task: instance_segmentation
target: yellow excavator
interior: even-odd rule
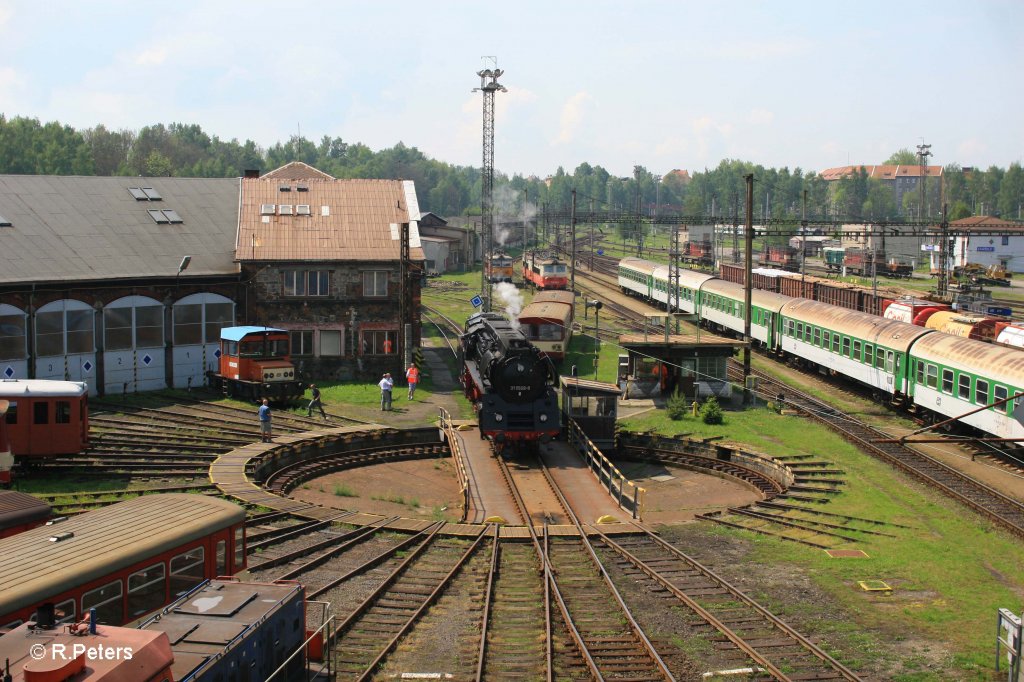
[[[960,281],[967,280],[981,285],[998,286],[1009,286],[1012,278],[1012,273],[1006,270],[1002,264],[986,266],[975,263],[969,263],[963,266],[954,267],[953,276]]]

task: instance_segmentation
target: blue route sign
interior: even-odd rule
[[[598,255],[602,255],[603,257],[604,251],[603,249],[598,249],[597,252]]]
[[[476,295],[470,300],[471,304],[475,307],[480,307],[484,301],[480,295]]]

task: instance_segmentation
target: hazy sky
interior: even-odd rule
[[[317,142],[325,134],[380,149],[401,141],[439,160],[462,165],[481,165],[482,108],[477,71],[490,65],[481,56],[496,55],[508,92],[497,94],[495,165],[500,172],[545,175],[586,161],[627,176],[638,163],[653,172],[714,167],[723,157],[814,170],[853,163],[879,163],[896,149],[931,143],[934,163],[1004,167],[1024,157],[1024,1],[763,2],[618,1],[410,2],[151,0],[112,1],[0,0],[0,112],[85,127],[138,128],[151,123],[192,122],[223,138],[251,138],[264,147],[298,133]]]

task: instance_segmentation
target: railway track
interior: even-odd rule
[[[770,395],[785,394],[785,405],[800,411],[832,429],[874,456],[924,481],[976,511],[986,518],[1020,537],[1024,537],[1024,505],[1019,502],[935,459],[902,444],[884,441],[893,437],[880,430],[857,421],[829,405],[764,373],[751,370],[761,382],[761,390]],[[729,372],[737,371],[734,362]]]

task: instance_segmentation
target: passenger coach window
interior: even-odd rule
[[[245,551],[244,553],[244,528],[238,528],[234,530],[234,557],[233,561],[234,569],[236,572],[241,570],[244,565]]]
[[[850,353],[851,339],[844,337],[842,341],[842,355],[849,357]]]
[[[893,351],[886,351],[886,361],[885,368],[888,373],[894,373],[898,368],[898,361]]]
[[[931,388],[937,388],[938,372],[936,365],[932,364],[927,364],[926,371],[927,376],[926,381],[927,386]]]
[[[864,362],[870,366],[874,364],[874,347],[870,344],[865,344],[864,358]]]
[[[46,402],[35,402],[33,408],[34,424],[49,424],[49,404]]]
[[[831,335],[829,331],[823,331],[823,341],[822,345],[827,351],[830,347],[831,343]]]
[[[814,345],[819,346],[821,345],[821,330],[818,328],[814,328],[813,333],[813,341]]]
[[[840,347],[840,335],[836,333],[833,333],[832,340],[832,351],[835,353],[839,353]]]
[[[969,375],[961,374],[958,380],[958,398],[965,400],[970,400],[971,390],[971,379]]]
[[[1006,399],[1008,394],[1005,386],[996,385],[994,388],[993,402],[998,402]],[[1008,404],[1004,403],[995,408],[1005,412]]]
[[[87,614],[90,608],[96,608],[97,622],[113,625],[121,625],[123,621],[122,584],[119,580],[85,593],[82,598],[82,612]]]
[[[166,573],[164,564],[160,563],[129,575],[128,583],[128,618],[132,620],[149,612],[157,609],[165,603],[166,593]]]
[[[60,424],[69,424],[71,421],[71,403],[68,401],[57,401],[55,408],[55,423]]]
[[[203,547],[196,547],[171,559],[170,566],[170,590],[172,596],[184,594],[204,580],[205,574],[205,553]]]
[[[853,346],[853,358],[859,361],[862,359],[861,349],[862,345],[860,341],[854,341]]]
[[[979,405],[988,405],[988,391],[989,387],[988,382],[980,379],[977,379],[975,387],[975,403]]]
[[[58,624],[75,621],[75,599],[70,599],[59,603],[54,606],[55,623]],[[29,622],[38,622],[38,612],[33,612],[29,618]]]
[[[954,372],[950,369],[942,369],[942,392],[952,394],[953,392],[953,386]]]
[[[224,540],[219,540],[216,545],[216,576],[224,576],[228,575],[226,541]]]

